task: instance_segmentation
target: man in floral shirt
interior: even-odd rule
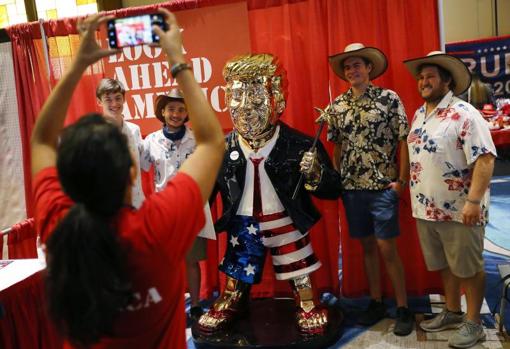
[[[407,335],[412,331],[414,319],[408,308],[404,273],[401,260],[397,250],[396,238],[399,234],[399,223],[398,214],[399,196],[407,181],[409,169],[406,139],[408,132],[408,124],[403,105],[395,92],[372,85],[370,81],[381,75],[387,67],[386,57],[380,50],[355,43],[347,46],[343,53],[330,57],[331,67],[340,78],[350,83],[351,87],[347,92],[340,95],[328,109],[330,116],[328,134],[328,140],[334,142],[334,165],[341,174],[344,191],[342,198],[346,213],[350,236],[359,240],[363,248],[365,268],[372,300],[369,306],[359,317],[358,322],[363,325],[372,325],[386,316],[386,307],[382,300],[381,281],[378,251],[381,253],[395,292],[397,305],[397,319],[394,329],[396,335]],[[397,166],[396,156],[400,148],[400,166]]]
[[[422,330],[434,332],[450,328],[460,328],[449,340],[449,346],[467,349],[486,337],[480,321],[480,311],[483,299],[485,278],[482,254],[483,250],[484,228],[488,220],[489,188],[496,152],[487,123],[474,107],[456,97],[469,87],[471,79],[468,69],[459,59],[434,50],[425,57],[405,61],[406,66],[418,81],[418,91],[426,103],[416,111],[408,139],[411,173],[410,181],[413,215],[417,220],[418,233],[428,269],[440,271],[445,291],[445,308],[437,317],[419,323]],[[460,298],[460,285],[465,289],[467,304],[467,315],[461,313]]]

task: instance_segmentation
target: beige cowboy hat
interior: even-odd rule
[[[346,81],[343,66],[343,61],[348,58],[353,57],[361,57],[369,60],[372,64],[372,69],[369,74],[369,79],[372,80],[383,74],[387,68],[387,59],[383,52],[376,48],[372,47],[366,47],[360,43],[351,43],[345,47],[344,52],[329,57],[329,62],[331,67],[337,76]]]
[[[423,64],[434,64],[439,66],[450,72],[455,83],[455,87],[453,90],[454,95],[458,96],[467,90],[471,83],[471,75],[466,65],[458,58],[440,51],[432,51],[427,56],[406,60],[405,59],[404,63],[413,76],[416,77],[418,73],[418,68]]]
[[[171,90],[166,94],[156,96],[155,103],[154,103],[156,107],[155,110],[155,115],[161,122],[165,123],[165,120],[162,114],[162,111],[168,102],[175,101],[185,103],[184,98],[181,91],[179,89],[175,88]]]

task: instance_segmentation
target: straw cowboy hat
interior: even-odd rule
[[[455,84],[455,88],[453,90],[454,95],[458,96],[467,90],[471,83],[471,75],[465,64],[458,58],[447,54],[441,51],[432,51],[427,56],[413,59],[405,60],[404,63],[413,76],[417,76],[419,67],[423,64],[434,64],[440,66],[446,70],[449,71]]]
[[[331,67],[337,76],[346,81],[343,66],[344,60],[351,57],[361,57],[366,59],[372,63],[372,69],[369,74],[369,79],[372,80],[383,74],[387,68],[387,59],[383,52],[376,48],[372,47],[366,47],[360,43],[351,43],[345,47],[344,52],[339,54],[333,55],[329,57],[329,62]]]
[[[165,120],[162,114],[162,111],[166,105],[168,103],[172,101],[177,101],[185,104],[184,99],[184,98],[180,90],[176,88],[174,88],[167,94],[162,95],[158,95],[155,100],[155,106],[156,104],[155,112],[155,116],[163,123],[165,123]]]

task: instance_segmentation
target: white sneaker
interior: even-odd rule
[[[422,321],[419,325],[424,331],[429,332],[438,332],[447,329],[452,329],[459,328],[463,324],[464,320],[464,314],[459,314],[449,311],[445,308],[442,312],[437,315],[433,318],[429,320]]]
[[[456,348],[468,348],[474,346],[478,341],[482,341],[486,339],[486,335],[482,325],[468,320],[467,319],[454,335],[451,336],[448,342],[449,346]]]

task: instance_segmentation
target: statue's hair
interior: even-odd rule
[[[286,75],[283,68],[276,57],[270,54],[248,54],[246,55],[236,56],[227,62],[223,70],[223,75],[226,81],[237,80],[250,80],[259,77],[270,77]]]
[[[262,77],[266,78],[271,82],[269,87],[277,105],[280,104],[284,108],[287,95],[287,86],[288,84],[286,71],[275,55],[265,53],[260,54],[249,54],[237,56],[227,62],[223,70],[224,79],[228,83],[234,80],[247,81],[252,81]]]

